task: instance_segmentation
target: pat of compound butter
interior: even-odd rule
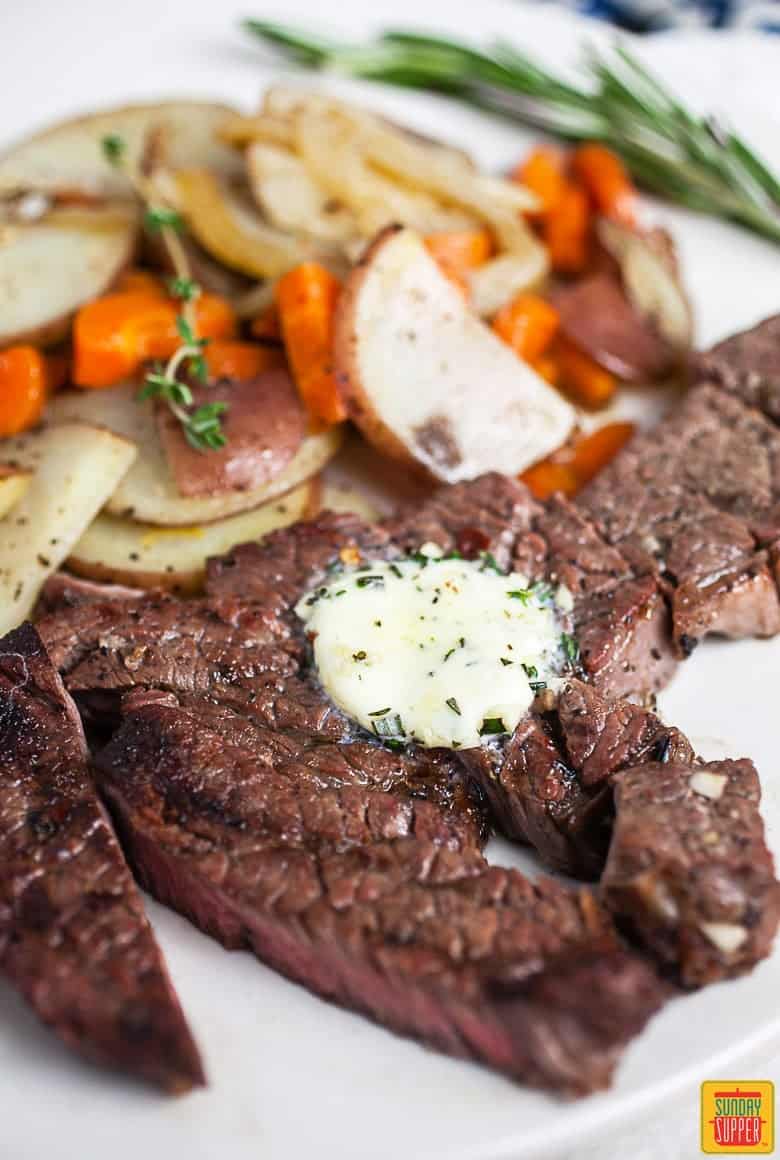
[[[295,609],[308,630],[320,683],[336,705],[383,740],[395,743],[413,741],[426,747],[473,748],[515,728],[541,688],[558,686],[564,662],[560,617],[561,593],[544,583],[532,585],[519,573],[503,574],[489,563],[442,556],[436,545],[427,545],[414,557],[344,569],[302,598]]]

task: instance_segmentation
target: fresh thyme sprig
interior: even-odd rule
[[[175,322],[182,342],[165,365],[157,364],[146,375],[138,396],[139,401],[154,399],[164,402],[180,424],[187,442],[195,449],[203,452],[217,450],[225,445],[226,439],[222,425],[222,417],[229,407],[225,401],[215,401],[195,407],[192,391],[189,385],[177,376],[185,370],[201,383],[207,382],[208,374],[204,353],[208,340],[197,336],[195,304],[201,292],[199,284],[193,280],[187,255],[180,236],[185,224],[177,210],[162,201],[152,181],[142,171],[132,172],[124,166],[127,150],[125,141],[117,133],[103,137],[101,144],[104,157],[116,168],[122,169],[145,207],[144,224],[152,232],[159,234],[168,253],[174,273],[166,282],[170,295],[181,302],[181,311]]]
[[[588,47],[584,60],[584,88],[567,82],[503,41],[482,52],[445,38],[392,30],[365,44],[341,44],[312,36],[286,25],[249,19],[243,27],[300,64],[415,88],[436,89],[570,140],[601,140],[618,152],[635,177],[646,188],[696,210],[732,220],[776,242],[780,242],[780,178],[735,132],[714,118],[694,115],[620,43],[608,54]]]

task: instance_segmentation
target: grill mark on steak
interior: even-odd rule
[[[614,914],[664,967],[674,972],[685,986],[700,986],[745,972],[768,953],[780,918],[780,884],[775,880],[772,856],[766,846],[759,808],[760,788],[755,768],[749,760],[712,762],[691,767],[677,762],[642,764],[618,774],[615,783],[617,817],[610,850],[601,885],[601,897]]]
[[[78,716],[34,629],[27,624],[0,641],[0,967],[38,1014],[68,1046],[93,1061],[125,1070],[174,1094],[205,1082],[199,1056],[169,979],[137,891],[87,773],[85,743]]]
[[[680,655],[688,655],[703,636],[713,633],[731,637],[775,635],[780,629],[780,604],[777,589],[780,524],[780,433],[761,415],[710,384],[696,387],[658,427],[633,439],[579,497],[578,506],[594,521],[602,535],[631,561],[635,574],[657,576],[666,590],[671,608],[675,644]]]
[[[132,694],[122,728],[97,760],[99,775],[139,877],[151,891],[229,947],[250,947],[263,960],[316,992],[456,1055],[481,1061],[526,1082],[568,1094],[581,1094],[607,1085],[621,1048],[663,1001],[667,992],[644,962],[622,947],[604,914],[588,891],[571,891],[546,879],[533,884],[517,872],[488,866],[472,840],[429,804],[359,786],[314,791],[300,773],[286,778],[264,760],[231,751],[218,758],[219,733],[205,741],[192,737],[193,721],[180,722],[181,706]]]
[[[768,318],[749,330],[733,335],[705,352],[694,355],[691,369],[694,382],[703,380],[713,382],[725,390],[736,395],[750,406],[762,411],[773,423],[780,423],[780,314]]]

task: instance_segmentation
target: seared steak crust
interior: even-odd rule
[[[135,693],[128,699],[126,720],[98,760],[99,774],[137,873],[151,891],[230,947],[250,947],[264,961],[330,999],[361,1010],[402,1033],[413,1035],[450,1053],[485,1062],[525,1082],[575,1095],[606,1085],[621,1048],[662,1002],[666,993],[650,969],[622,947],[592,895],[543,880],[534,884],[515,872],[487,866],[470,833],[426,802],[337,779],[329,784],[324,771],[286,772],[237,745],[218,757],[222,737],[195,715],[186,720],[173,698]]]
[[[651,431],[636,437],[579,497],[578,504],[609,543],[616,545],[632,565],[635,574],[657,576],[669,594],[677,649],[686,656],[701,638],[711,632],[731,637],[775,635],[780,629],[780,605],[775,580],[777,544],[780,533],[780,433],[762,416],[710,384],[694,388],[668,418]]]
[[[3,638],[0,648],[0,969],[16,984],[39,1016],[72,1048],[96,1062],[120,1068],[174,1093],[205,1083],[199,1056],[176,998],[137,891],[87,772],[85,743],[78,716],[34,629],[29,624]]]
[[[725,390],[736,395],[751,407],[755,407],[776,423],[780,423],[780,313],[766,319],[751,329],[732,336],[704,352],[694,356],[692,368],[693,379],[713,382]]]
[[[760,787],[755,769],[749,760],[690,765],[649,763],[626,770],[615,777],[616,821],[608,859],[601,884],[601,895],[620,923],[687,986],[698,986],[745,972],[768,953],[780,918],[780,884],[775,880],[772,856],[767,848],[759,809]]]

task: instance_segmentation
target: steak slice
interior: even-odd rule
[[[548,867],[579,878],[596,880],[602,871],[607,854],[614,816],[612,776],[621,769],[652,759],[692,762],[694,754],[686,738],[675,728],[665,726],[656,715],[627,701],[603,699],[591,686],[574,679],[568,682],[551,712],[529,714],[507,742],[461,752],[461,758],[489,802],[498,827],[508,838],[532,845]]]
[[[120,1068],[174,1094],[205,1082],[198,1052],[181,1010],[135,886],[87,772],[85,743],[78,716],[35,630],[26,624],[0,641],[0,780],[0,967],[41,1017],[70,1047],[98,1063]]]
[[[709,350],[695,355],[692,364],[693,381],[704,380],[713,382],[726,391],[736,395],[751,407],[755,407],[776,423],[780,423],[780,314],[768,318],[749,330],[736,334],[717,344]]]
[[[671,603],[674,638],[680,655],[687,655],[702,637],[712,632],[731,637],[770,636],[780,631],[780,610],[775,575],[780,519],[780,433],[758,413],[709,384],[694,389],[658,427],[635,438],[582,493],[577,503],[607,540],[630,560],[636,575],[656,575],[664,585]]]
[[[601,896],[618,921],[654,955],[663,967],[674,972],[685,986],[700,986],[745,972],[768,953],[780,918],[780,885],[775,878],[772,857],[765,843],[763,825],[759,811],[760,789],[755,767],[748,759],[695,765],[646,763],[626,770],[615,777],[616,819],[609,855],[601,883]]]
[[[283,775],[263,759],[219,750],[219,733],[206,741],[192,736],[183,757],[180,749],[182,734],[191,736],[192,721],[181,725],[172,700],[135,693],[126,702],[128,718],[97,761],[101,787],[110,802],[138,876],[153,893],[230,948],[250,947],[260,959],[322,996],[368,1014],[381,1023],[457,1056],[478,1060],[527,1083],[568,1094],[582,1094],[606,1085],[622,1048],[663,1002],[666,990],[649,967],[621,945],[603,911],[588,891],[571,891],[545,879],[534,884],[517,872],[488,866],[476,846],[427,803],[353,784],[349,789],[316,786],[310,772]]]
[[[677,664],[671,642],[667,607],[655,576],[648,573],[637,575],[621,552],[607,544],[592,522],[573,504],[560,496],[551,499],[535,522],[536,533],[545,541],[544,576],[567,587],[573,598],[573,630],[579,645],[581,666],[590,680],[603,696],[610,697],[657,692],[669,682]]]

